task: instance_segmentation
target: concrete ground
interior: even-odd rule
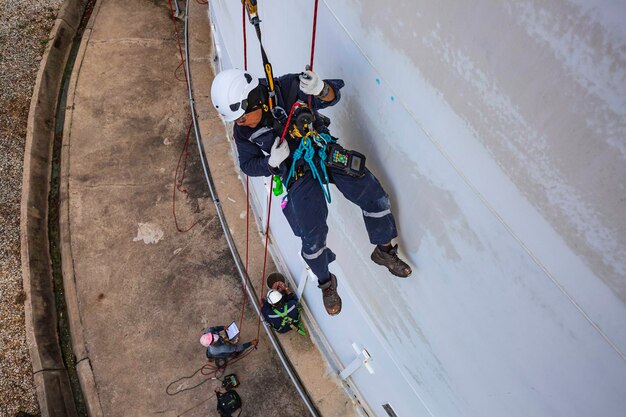
[[[243,290],[203,178],[192,135],[185,178],[175,192],[174,174],[189,126],[190,120],[186,86],[181,68],[175,33],[166,1],[100,0],[93,13],[91,27],[83,39],[73,73],[68,101],[64,138],[68,217],[64,270],[72,273],[82,331],[72,337],[84,339],[85,352],[76,354],[79,364],[88,358],[93,371],[94,387],[103,416],[195,416],[217,415],[212,394],[220,381],[210,380],[197,388],[172,396],[165,393],[168,384],[199,369],[206,361],[199,337],[206,326],[229,323],[240,318]],[[308,413],[262,331],[258,350],[226,370],[239,376],[244,413],[249,416],[302,416]],[[194,42],[199,46],[193,61],[204,96],[199,103],[206,142],[213,143],[211,160],[221,150],[223,167],[211,167],[219,176],[221,200],[237,203],[225,209],[239,243],[244,235],[245,220],[240,217],[243,192],[231,159],[223,125],[209,106],[207,93],[210,83],[210,36],[205,7],[193,2]],[[327,366],[310,340],[293,334],[282,339],[323,416],[354,415],[352,403],[328,373]],[[257,319],[249,305],[245,310],[242,341],[257,338]],[[251,270],[260,271],[261,250],[253,224],[254,253],[251,258]],[[176,195],[175,215],[181,230],[197,223],[188,233],[178,232],[173,215],[173,195]],[[170,389],[193,386],[204,379],[197,376]]]

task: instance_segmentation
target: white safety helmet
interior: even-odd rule
[[[259,85],[259,80],[247,72],[239,69],[229,69],[220,72],[215,78],[211,87],[211,99],[216,109],[222,116],[228,122],[236,120],[244,114],[248,104],[248,94]]]
[[[282,299],[283,295],[280,291],[272,289],[268,291],[267,296],[267,300],[271,305],[275,305],[279,303]]]

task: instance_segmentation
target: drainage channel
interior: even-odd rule
[[[58,326],[59,341],[66,369],[69,377],[78,417],[88,417],[87,409],[76,370],[76,359],[72,350],[71,336],[67,314],[67,308],[63,283],[60,246],[59,217],[60,199],[59,201],[61,151],[68,89],[70,78],[85,28],[90,17],[96,0],[85,0],[83,16],[76,34],[64,72],[55,121],[55,129],[51,169],[51,180],[50,184],[48,222],[48,234],[50,255],[54,287]]]

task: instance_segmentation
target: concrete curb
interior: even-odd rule
[[[36,79],[29,112],[24,160],[20,232],[23,284],[27,299],[25,303],[26,334],[33,366],[35,386],[42,416],[76,416],[76,411],[68,375],[62,356],[57,331],[58,325],[48,240],[48,199],[50,184],[52,149],[54,138],[55,119],[63,74],[82,15],[85,6],[81,0],[66,0],[60,10],[49,38]]]
[[[70,171],[71,129],[72,124],[76,89],[82,64],[95,20],[102,2],[98,0],[95,5],[88,23],[85,28],[69,82],[67,93],[66,110],[61,155],[61,163],[59,199],[60,204],[59,213],[59,224],[60,246],[63,281],[67,311],[67,317],[69,324],[72,342],[72,349],[76,359],[76,370],[89,416],[94,417],[100,417],[104,416],[101,405],[84,335],[75,278],[73,255],[71,242],[70,215],[69,201],[70,195],[69,185]]]

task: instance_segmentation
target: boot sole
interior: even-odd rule
[[[411,272],[407,275],[402,275],[395,272],[391,269],[385,265],[385,263],[374,258],[376,257],[372,256],[371,255],[371,260],[375,263],[386,268],[391,274],[397,277],[404,278],[408,278],[412,273],[412,269]]]
[[[328,315],[332,316],[336,316],[337,315],[341,312],[342,308],[342,303],[340,300],[339,306],[339,310],[337,312],[333,313],[331,313],[327,310],[326,310]]]
[[[339,300],[339,309],[337,312],[333,313],[330,312],[325,308],[327,312],[327,314],[331,316],[335,316],[339,314],[341,312],[342,308],[342,302],[341,297],[338,296]],[[335,291],[338,286],[336,276],[333,274],[331,274],[331,281],[334,281],[335,287]]]

